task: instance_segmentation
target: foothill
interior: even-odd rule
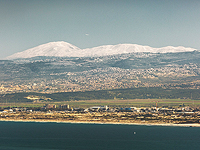
[[[144,69],[131,69],[111,68],[101,69],[101,68],[88,71],[80,72],[65,72],[65,77],[61,78],[51,79],[39,78],[23,80],[15,80],[4,82],[6,81],[0,81],[0,94],[5,94],[23,92],[53,93],[58,92],[66,92],[89,91],[97,90],[116,89],[134,88],[143,87],[157,87],[173,89],[200,89],[200,80],[198,74],[200,73],[200,69],[195,65],[184,65],[182,68],[178,67],[171,67]],[[53,76],[61,75],[57,73]]]

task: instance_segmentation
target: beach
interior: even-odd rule
[[[47,122],[64,123],[68,123],[85,124],[111,124],[128,125],[137,125],[154,126],[171,126],[188,127],[200,127],[200,124],[181,124],[165,123],[158,123],[160,122],[155,123],[141,122],[133,123],[128,122],[130,123],[128,123],[124,121],[123,123],[123,121],[119,122],[103,121],[105,122],[95,121],[77,121],[61,120],[63,121],[57,120],[52,120],[36,119],[38,120],[32,119],[27,119],[29,120],[25,119],[2,119],[1,117],[0,121],[4,121],[21,122]]]

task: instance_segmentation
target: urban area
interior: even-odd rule
[[[156,124],[199,124],[200,120],[200,107],[190,107],[183,104],[178,107],[157,107],[157,102],[155,107],[131,107],[123,108],[117,107],[101,106],[97,106],[86,108],[74,108],[66,104],[61,105],[47,104],[42,107],[29,108],[23,107],[15,107],[11,108],[9,107],[5,108],[1,108],[0,113],[0,120],[15,121],[39,121],[62,122],[97,123],[110,123],[129,124],[129,123]]]

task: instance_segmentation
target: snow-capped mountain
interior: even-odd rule
[[[171,53],[182,52],[193,51],[197,49],[191,48],[186,48],[181,46],[177,47],[170,46],[159,48],[153,48],[149,46],[145,46],[134,44],[119,44],[117,45],[108,45],[91,48],[84,49],[82,50],[83,54],[83,55],[88,56],[101,56],[112,55],[128,53],[139,53],[143,52],[158,53]]]
[[[126,44],[110,45],[106,45],[92,48],[82,49],[79,48],[69,43],[61,41],[58,42],[52,42],[35,47],[21,52],[19,52],[7,57],[6,59],[28,58],[39,56],[47,56],[66,57],[84,57],[103,56],[114,55],[118,54],[131,53],[147,52],[154,53],[168,53],[185,52],[197,50],[193,48],[186,48],[181,46],[177,47],[170,46],[159,48],[153,48],[149,46],[145,46],[134,44]]]
[[[82,51],[79,48],[69,43],[60,41],[62,42],[52,42],[35,47],[21,52],[19,52],[7,57],[7,59],[27,58],[29,58],[39,56],[54,56],[58,57],[69,56],[73,57],[75,52],[78,51]]]

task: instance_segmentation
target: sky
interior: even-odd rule
[[[72,44],[82,49],[86,48],[90,48],[103,45],[112,45],[126,43],[132,44],[147,45],[153,47],[178,46],[190,47],[200,49],[200,1],[198,0],[0,0],[0,59],[2,59],[17,52],[20,52],[49,42],[64,41]]]

